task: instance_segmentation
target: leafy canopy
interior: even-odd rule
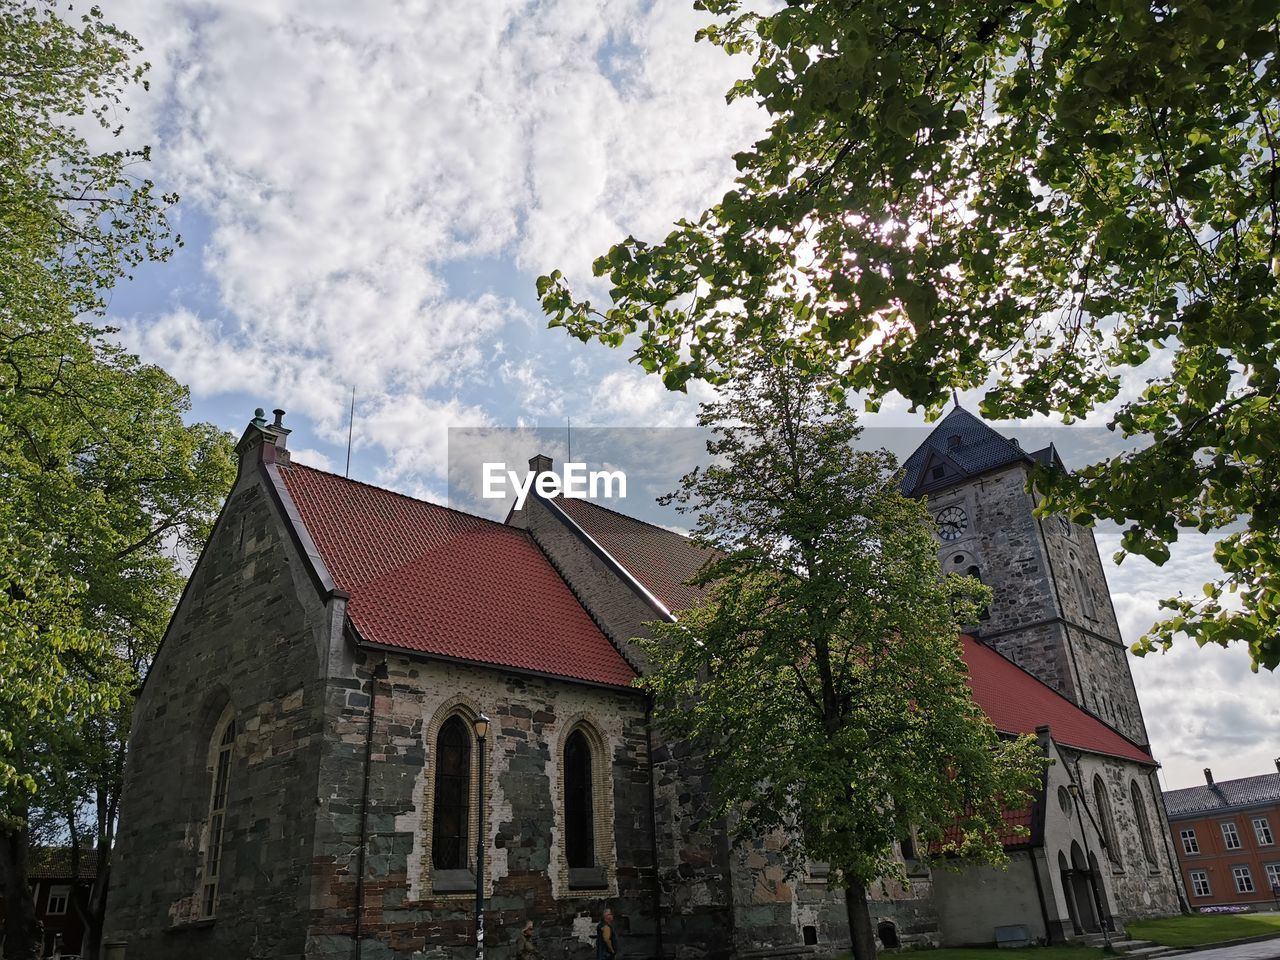
[[[165,259],[174,241],[164,214],[170,198],[136,175],[147,149],[94,149],[86,139],[95,124],[111,140],[128,85],[141,82],[146,65],[134,65],[138,44],[92,9],[72,22],[53,4],[0,0],[0,281],[0,799],[0,825],[10,830],[52,784],[66,782],[71,767],[101,754],[107,782],[118,772],[132,693],[159,639],[183,580],[179,559],[206,534],[232,475],[230,442],[209,424],[184,424],[188,392],[162,371],[128,354],[88,320],[103,310],[105,293],[143,259]]]
[[[794,868],[808,860],[827,861],[840,884],[858,891],[885,874],[904,878],[893,844],[915,830],[923,847],[985,861],[1002,861],[1003,807],[1024,805],[1038,783],[1044,760],[1032,738],[1002,739],[972,699],[958,639],[958,623],[973,621],[991,593],[974,579],[941,575],[926,505],[901,495],[894,458],[885,451],[854,450],[859,431],[853,412],[833,399],[820,378],[761,357],[728,380],[723,399],[703,406],[699,419],[714,435],[707,447],[714,463],[687,475],[674,499],[697,516],[695,540],[719,551],[697,579],[708,588],[703,601],[671,623],[655,624],[653,640],[643,641],[654,669],[642,682],[656,695],[659,721],[670,734],[694,739],[707,750],[719,806],[740,838],[787,837],[784,854]]]
[[[1172,615],[1138,645],[1141,653],[1183,631],[1202,643],[1246,643],[1256,667],[1280,664],[1280,344],[1277,63],[1279,0],[1015,0],[792,0],[769,15],[749,11],[737,0],[698,0],[716,19],[699,36],[754,59],[753,71],[728,92],[760,103],[773,119],[765,137],[735,157],[740,174],[722,200],[654,245],[629,236],[594,263],[611,285],[611,304],[601,309],[575,296],[558,270],[538,280],[539,293],[552,325],[617,347],[634,334],[635,360],[679,390],[693,377],[721,380],[740,354],[797,339],[848,389],[864,392],[872,406],[894,391],[935,414],[952,388],[987,387],[982,413],[995,419],[1055,412],[1069,423],[1104,403],[1122,400],[1109,426],[1136,441],[1134,449],[1069,477],[1040,476],[1047,512],[1069,507],[1079,522],[1108,518],[1127,524],[1122,548],[1163,564],[1181,530],[1220,531],[1240,520],[1215,548],[1222,575],[1200,598],[1171,598]],[[1146,376],[1137,395],[1120,388]]]

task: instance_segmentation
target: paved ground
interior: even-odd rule
[[[1275,938],[1268,940],[1183,954],[1188,960],[1280,960],[1280,938]]]

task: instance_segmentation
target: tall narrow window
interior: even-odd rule
[[[594,816],[592,762],[591,750],[584,733],[576,729],[566,740],[564,754],[565,816],[565,850],[567,865],[572,869],[595,867]]]
[[[1150,867],[1154,868],[1158,866],[1157,854],[1153,837],[1151,833],[1144,797],[1136,780],[1131,780],[1131,798],[1145,857]]]
[[[228,720],[219,739],[214,762],[207,841],[202,879],[201,902],[201,917],[210,919],[215,915],[221,867],[229,782],[233,748],[236,734],[234,720]]]
[[[1093,782],[1093,789],[1098,815],[1099,825],[1109,857],[1113,864],[1120,866],[1122,862],[1119,848],[1117,844],[1111,807],[1104,783],[1100,775],[1095,775]]]
[[[435,756],[436,765],[433,810],[432,859],[435,868],[443,870],[462,869],[467,867],[468,833],[470,814],[471,748],[471,734],[461,716],[453,715],[443,724],[437,737]]]
[[[1079,566],[1075,553],[1069,553],[1071,575],[1081,606],[1082,613],[1089,619],[1098,619],[1093,594]]]

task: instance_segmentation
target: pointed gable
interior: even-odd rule
[[[350,594],[346,614],[364,642],[443,658],[469,661],[611,686],[628,687],[636,675],[584,609],[526,531],[294,463],[277,468],[298,514],[336,586]]]
[[[978,417],[957,405],[937,424],[924,441],[903,464],[902,490],[910,496],[950,486],[966,478],[1015,462],[1029,460],[1028,456],[1014,440],[1005,437]]]

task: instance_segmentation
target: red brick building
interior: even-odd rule
[[[1229,905],[1246,905],[1264,909],[1280,907],[1280,771],[1280,759],[1276,759],[1277,773],[1216,782],[1209,767],[1204,770],[1206,785],[1164,792],[1172,839],[1192,909]]]

